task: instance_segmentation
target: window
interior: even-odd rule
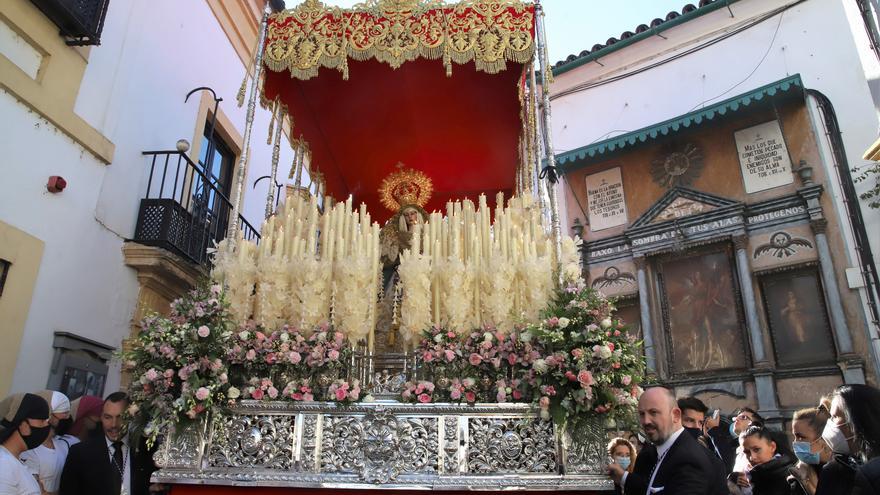
[[[84,395],[92,395],[103,397],[105,383],[109,368],[107,364],[114,348],[65,332],[55,332],[53,346],[55,350],[47,388],[60,391],[73,400]]]
[[[2,297],[3,291],[11,265],[12,264],[8,261],[0,258],[0,297]]]
[[[194,224],[203,228],[207,235],[205,247],[211,246],[211,240],[219,241],[225,236],[229,213],[227,205],[231,191],[233,169],[236,156],[229,146],[225,143],[216,128],[212,136],[209,121],[206,125],[202,140],[200,155],[198,163],[200,174],[196,174],[193,178],[192,197],[192,211],[194,219]]]

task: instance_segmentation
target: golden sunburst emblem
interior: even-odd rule
[[[411,205],[416,205],[423,208],[429,200],[433,191],[433,185],[431,179],[423,172],[405,167],[401,162],[397,164],[398,171],[392,173],[384,179],[378,191],[383,205],[391,211],[398,211],[402,206]]]

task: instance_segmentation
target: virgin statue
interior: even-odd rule
[[[400,262],[400,254],[411,247],[413,228],[418,224],[423,224],[429,219],[424,207],[430,199],[433,187],[431,181],[423,172],[404,168],[403,164],[398,163],[398,170],[385,178],[379,189],[380,199],[385,206],[395,213],[380,231],[381,257],[383,268],[383,293],[375,332],[377,353],[402,352],[397,342],[397,333],[398,325],[395,320],[394,315],[398,279],[397,268]]]

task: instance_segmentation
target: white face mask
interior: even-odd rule
[[[847,455],[851,454],[848,439],[841,429],[842,425],[838,425],[832,420],[828,420],[822,434],[822,438],[828,445],[834,453],[837,453]]]

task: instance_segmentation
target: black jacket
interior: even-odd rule
[[[62,472],[59,495],[112,495],[118,492],[113,487],[113,471],[114,467],[111,463],[109,451],[104,435],[92,437],[71,447]],[[148,495],[149,482],[151,474],[156,470],[151,454],[143,444],[131,449],[129,454],[131,495]]]
[[[831,460],[824,465],[820,474],[816,492],[816,495],[829,495],[850,494],[853,489],[855,474],[859,466],[858,462],[853,458],[847,455],[839,454],[834,454]]]
[[[709,449],[719,455],[726,469],[726,475],[729,475],[733,470],[736,458],[736,452],[739,445],[739,441],[737,437],[733,437],[729,432],[730,422],[722,421],[719,426],[708,430],[707,433],[711,441]]]
[[[666,454],[655,477],[653,485],[656,494],[669,495],[719,495],[725,488],[717,477],[716,470],[705,448],[686,432],[682,432]],[[633,472],[628,475],[624,487],[624,495],[646,495],[652,471],[658,459],[656,448],[652,446],[646,446],[639,455]]]
[[[751,481],[753,495],[789,495],[791,492],[791,486],[788,481],[789,469],[795,463],[794,459],[784,453],[781,457],[776,457],[765,463],[754,467],[749,473]]]
[[[852,492],[853,495],[880,495],[880,458],[874,458],[859,468],[855,474],[853,491]]]

